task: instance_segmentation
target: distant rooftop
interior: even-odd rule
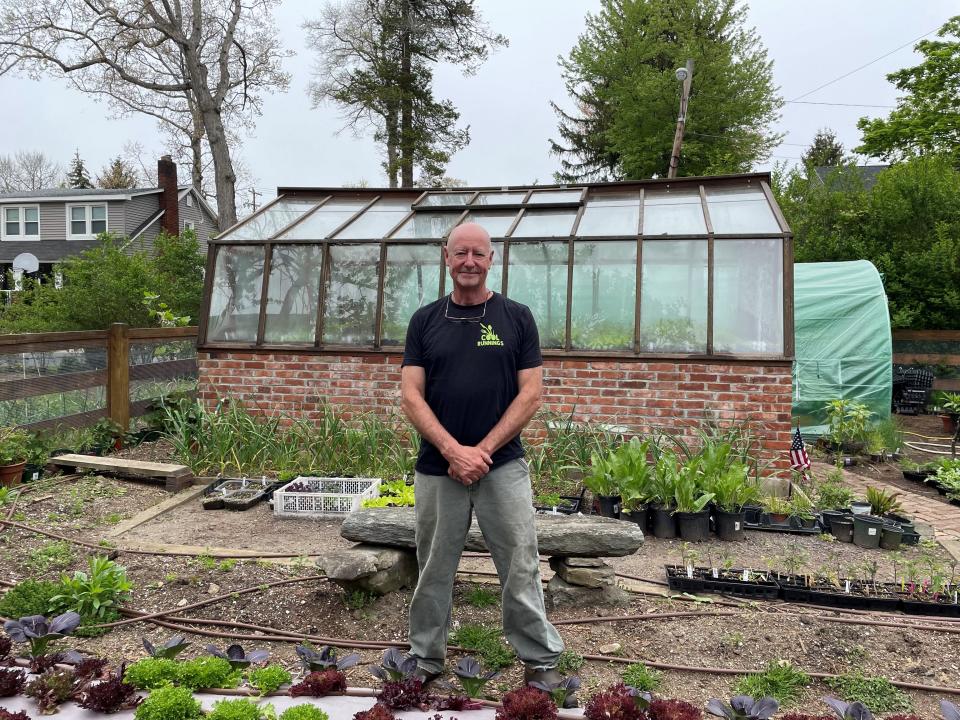
[[[850,175],[854,177],[858,177],[864,189],[869,191],[876,184],[879,174],[883,171],[887,169],[890,165],[863,165],[861,166],[824,166],[816,167],[815,171],[821,183],[825,184],[828,176],[833,172],[840,171],[841,176],[845,176]]]
[[[87,189],[65,188],[54,188],[26,191],[19,191],[0,193],[0,201],[11,198],[36,199],[46,198],[53,199],[62,198],[66,199],[79,196],[87,197],[92,196],[102,196],[106,197],[117,196],[125,197],[162,192],[160,187],[147,187],[145,188],[110,189],[91,188]],[[179,191],[189,189],[191,185],[179,185]]]

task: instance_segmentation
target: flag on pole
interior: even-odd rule
[[[803,474],[806,479],[806,471],[811,465],[800,431],[799,427],[796,428],[790,450],[790,454],[791,468]]]

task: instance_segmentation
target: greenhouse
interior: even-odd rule
[[[280,188],[277,199],[214,240],[210,245],[206,317],[201,329],[200,346],[314,350],[343,347],[395,351],[403,344],[406,325],[414,310],[449,291],[440,248],[449,232],[461,222],[478,222],[491,233],[495,255],[487,286],[531,307],[538,324],[543,348],[550,353],[759,357],[785,359],[791,357],[790,269],[792,258],[790,234],[770,194],[767,175],[554,187],[515,187],[429,191]]]

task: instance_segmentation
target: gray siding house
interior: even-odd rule
[[[161,230],[177,234],[187,227],[195,229],[204,253],[209,237],[219,232],[216,213],[193,186],[177,184],[176,165],[165,155],[158,163],[159,187],[115,190],[93,189],[54,189],[0,194],[0,270],[4,279],[11,269],[22,270],[28,274],[50,275],[54,263],[96,245],[99,233],[108,232],[120,238],[129,238],[126,250],[149,250]]]

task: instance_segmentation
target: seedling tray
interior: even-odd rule
[[[357,478],[300,476],[274,492],[273,499],[274,514],[279,517],[337,517],[341,518],[359,508],[363,500],[379,497],[380,478]],[[310,488],[310,492],[292,492],[287,489],[295,483],[303,483]]]
[[[824,532],[818,524],[812,528],[794,527],[787,523],[752,523],[744,522],[744,529],[749,530],[786,533],[801,535],[818,535]]]
[[[666,568],[669,588],[673,590],[691,593],[709,593],[722,594],[755,599],[776,599],[779,594],[779,587],[776,582],[759,580],[745,581],[728,578],[713,578],[709,568],[695,568],[693,578],[687,577],[685,569],[667,564]],[[743,573],[739,568],[731,572]]]
[[[225,478],[210,484],[204,491],[204,509],[224,509],[234,511],[242,511],[250,509],[260,502],[268,498],[279,484],[277,481],[266,482],[262,479]],[[219,496],[220,502],[211,500]],[[255,491],[253,495],[248,494],[252,491]]]

